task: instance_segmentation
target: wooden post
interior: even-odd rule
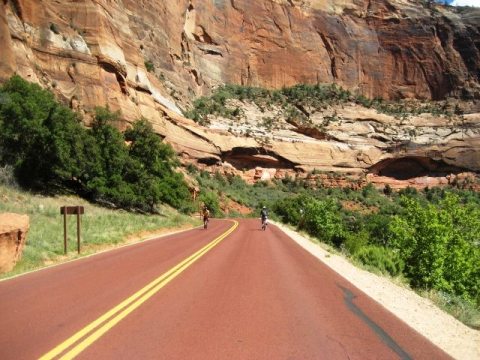
[[[81,239],[81,219],[80,215],[84,214],[84,206],[64,206],[60,208],[61,215],[64,215],[64,253],[67,254],[67,215],[77,215],[77,249],[79,255],[81,251],[81,245],[80,247]]]
[[[64,254],[67,254],[67,213],[65,210],[64,215]]]
[[[81,235],[80,220],[81,222],[80,213],[80,208],[81,207],[77,206],[77,250],[79,255],[80,253],[80,243]]]

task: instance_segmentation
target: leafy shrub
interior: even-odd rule
[[[356,233],[347,233],[346,236],[345,241],[343,245],[350,255],[354,255],[358,253],[368,245],[369,241],[369,236],[370,236],[369,232],[365,230],[362,230]]]
[[[388,234],[387,230],[391,220],[391,216],[383,214],[372,213],[368,215],[363,219],[363,223],[365,227],[365,229],[369,234],[370,238],[370,242],[376,245],[382,246],[386,246],[388,243]]]
[[[418,196],[418,192],[416,188],[408,186],[409,187],[407,187],[403,189],[399,190],[398,194],[401,196],[416,197]]]
[[[200,202],[207,206],[210,212],[211,216],[219,217],[223,216],[223,212],[221,211],[219,199],[217,193],[216,193],[212,191],[207,191],[200,194],[199,199]]]
[[[402,201],[405,209],[405,214],[394,216],[388,228],[389,246],[399,251],[406,264],[405,272],[410,279],[413,286],[420,288],[429,288],[459,295],[466,299],[479,304],[480,296],[480,250],[478,242],[478,235],[480,231],[480,209],[474,205],[461,205],[458,196],[447,194],[444,200],[437,206],[431,204],[421,205],[420,201],[414,198],[403,197]]]
[[[304,227],[309,233],[325,241],[338,247],[344,241],[346,234],[340,213],[339,212],[339,206],[335,201],[330,198],[323,200],[312,199],[306,203],[305,210],[305,218]]]
[[[393,276],[396,276],[401,274],[404,268],[404,264],[399,254],[387,248],[371,245],[369,246],[361,247],[355,254],[354,252],[354,257],[365,265],[374,267],[384,273],[388,273]]]
[[[400,196],[394,194],[390,197],[383,196],[376,190],[367,188],[367,190],[343,192],[337,189],[321,189],[306,192],[302,195],[286,197],[276,201],[273,210],[283,221],[301,227],[316,237],[339,248],[343,247],[353,256],[369,266],[377,267],[382,271],[397,275],[403,272],[415,288],[432,289],[459,296],[473,304],[480,304],[480,244],[478,238],[480,231],[480,211],[478,194],[465,191],[457,191],[455,196],[451,191],[439,190],[428,191],[425,196],[411,189],[405,189]],[[373,202],[378,203],[380,209],[371,213],[363,214],[356,211],[341,209],[332,197],[367,204]],[[294,189],[295,181],[289,181],[285,186]],[[300,209],[305,209],[303,218]],[[432,194],[429,204],[428,193]]]
[[[152,61],[148,60],[147,59],[144,63],[145,67],[148,72],[154,72],[155,68],[155,67]]]
[[[305,211],[306,202],[310,200],[306,196],[301,196],[297,197],[284,198],[276,202],[273,206],[273,210],[280,218],[283,222],[302,227],[304,219],[303,218]]]
[[[187,165],[187,170],[190,174],[194,175],[198,173],[198,171],[197,167],[194,166],[196,165],[190,164]]]

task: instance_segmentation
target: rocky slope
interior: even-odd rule
[[[348,107],[341,114],[339,123],[329,125],[322,134],[298,127],[284,134],[281,130],[253,138],[225,128],[225,122],[204,129],[180,115],[194,97],[207,93],[216,85],[230,83],[276,88],[301,83],[335,83],[369,97],[437,99],[454,96],[479,102],[480,92],[480,10],[455,11],[441,6],[422,6],[419,1],[399,0],[263,0],[257,1],[235,0],[196,1],[124,0],[115,1],[97,0],[0,0],[0,79],[5,79],[15,72],[54,91],[60,99],[84,114],[86,124],[94,107],[107,105],[113,110],[120,110],[125,121],[124,126],[142,116],[149,119],[158,133],[171,143],[187,161],[221,165],[224,171],[247,171],[247,177],[267,176],[297,169],[341,170],[346,173],[393,177],[401,181],[429,174],[447,181],[446,174],[480,170],[478,115],[467,115],[459,127],[448,119],[421,117],[398,124],[397,120],[362,109]],[[404,180],[395,175],[404,168],[413,169]],[[255,175],[257,165],[271,170]],[[317,121],[325,121],[320,113]]]

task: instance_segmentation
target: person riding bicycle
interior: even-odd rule
[[[268,214],[267,210],[265,206],[264,205],[260,213],[261,217],[261,222],[263,227],[264,222],[265,223],[266,223],[268,215]]]
[[[207,222],[208,224],[210,214],[209,210],[207,206],[204,206],[203,209],[202,213],[203,217],[204,226],[206,227]]]

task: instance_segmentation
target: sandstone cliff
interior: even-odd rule
[[[456,10],[439,6],[425,7],[418,1],[397,0],[363,1],[334,0],[188,1],[95,1],[3,0],[1,13],[2,77],[8,76],[13,69],[36,80],[64,85],[58,90],[70,100],[74,95],[87,106],[113,100],[124,110],[126,118],[139,110],[140,105],[151,106],[138,92],[148,94],[153,99],[175,108],[165,97],[185,101],[219,83],[234,83],[268,87],[279,87],[302,83],[336,83],[370,97],[396,98],[401,97],[442,98],[447,95],[478,96],[480,61],[480,9]],[[148,73],[144,62],[151,62],[154,72]],[[92,85],[91,89],[76,89],[87,85]]]
[[[428,170],[441,167],[441,174],[466,170],[479,171],[477,115],[468,118],[468,129],[454,129],[442,119],[421,119],[398,126],[376,114],[358,115],[358,108],[343,116],[340,125],[327,128],[328,138],[320,138],[311,131],[289,140],[265,137],[248,138],[241,134],[199,127],[180,115],[194,97],[208,93],[212,87],[226,82],[274,88],[301,83],[335,83],[369,97],[439,99],[451,96],[480,100],[480,10],[455,10],[441,6],[424,7],[418,1],[400,0],[267,0],[251,1],[241,0],[117,1],[95,0],[0,0],[0,78],[5,79],[15,72],[54,91],[60,99],[84,114],[87,123],[93,107],[98,105],[121,111],[126,124],[144,115],[152,122],[156,131],[172,144],[187,161],[193,160],[208,164],[229,163],[237,169],[252,169],[257,165],[267,168],[341,170],[356,173],[369,170],[380,175],[388,159],[408,158]],[[405,139],[404,133],[416,129],[416,140]]]

